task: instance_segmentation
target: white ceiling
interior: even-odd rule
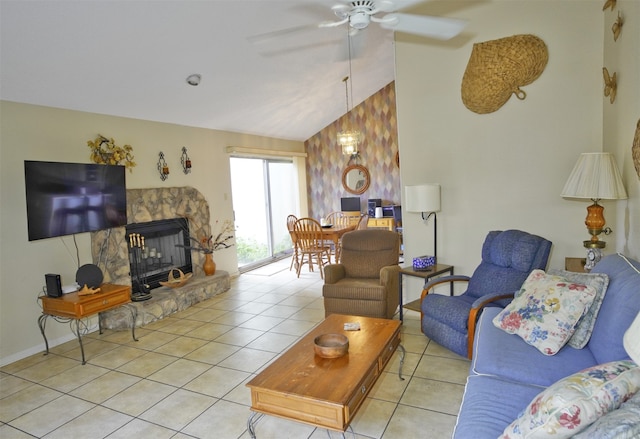
[[[335,2],[330,0],[232,0],[44,0],[0,0],[0,98],[4,100],[184,125],[296,140],[306,140],[344,114],[346,107],[343,77],[349,74],[347,27],[312,28],[254,42],[249,37],[302,25],[309,25],[336,19],[330,8]],[[394,79],[393,33],[373,23],[353,38],[354,57],[352,64],[353,98],[357,104],[376,92]],[[202,80],[198,88],[188,85],[185,78],[192,73],[202,74]]]

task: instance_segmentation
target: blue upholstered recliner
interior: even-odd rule
[[[517,230],[489,231],[482,248],[482,261],[471,277],[458,275],[440,277],[429,282],[425,286],[421,296],[421,323],[422,331],[426,336],[457,354],[471,358],[472,347],[476,321],[483,307],[493,303],[505,306],[519,289],[531,271],[535,269],[546,269],[552,243],[541,237]],[[467,289],[462,295],[450,296],[429,293],[435,285],[459,281],[468,282]]]

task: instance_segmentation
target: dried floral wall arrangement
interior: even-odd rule
[[[99,134],[93,141],[87,141],[87,145],[91,150],[90,158],[94,163],[112,165],[124,165],[131,172],[133,167],[135,167],[134,157],[132,153],[133,149],[130,145],[125,145],[121,147],[117,146],[113,138],[107,138]]]
[[[474,44],[470,58],[462,80],[461,94],[464,105],[470,110],[479,114],[491,113],[497,110],[508,101],[513,93],[520,100],[526,99],[526,94],[520,87],[530,84],[536,80],[543,72],[548,62],[548,52],[546,44],[538,36],[523,34]]]

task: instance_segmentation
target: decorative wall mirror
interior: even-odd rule
[[[370,174],[366,167],[359,165],[350,165],[345,168],[342,177],[342,183],[345,190],[353,194],[361,195],[369,188],[370,182]]]

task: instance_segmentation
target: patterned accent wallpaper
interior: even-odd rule
[[[366,211],[368,198],[382,198],[383,205],[400,204],[401,196],[400,172],[395,159],[398,151],[395,83],[392,82],[354,108],[350,111],[354,128],[360,131],[364,139],[359,146],[360,158],[357,162],[369,169],[371,184],[367,191],[360,195],[362,212]],[[348,164],[350,157],[343,155],[340,147],[337,143],[337,134],[347,123],[348,113],[304,142],[308,156],[306,164],[307,168],[309,213],[312,218],[320,218],[331,212],[340,210],[340,201],[342,197],[353,197],[358,196],[345,191],[342,185],[342,174]]]

